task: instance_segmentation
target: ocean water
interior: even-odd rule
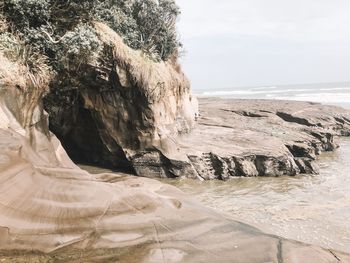
[[[195,93],[200,97],[218,97],[229,98],[252,99],[265,99],[288,100],[309,101],[333,105],[342,106],[350,109],[350,83],[324,83],[322,84],[314,84],[292,85],[260,86],[262,87],[242,87],[206,90],[195,90]]]

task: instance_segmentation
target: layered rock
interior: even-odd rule
[[[81,65],[80,76],[71,76],[72,80],[67,83],[59,77],[60,81],[55,81],[51,88],[51,92],[46,99],[46,108],[50,115],[51,130],[55,133],[62,142],[73,159],[120,168],[126,168],[133,169],[132,157],[143,151],[157,153],[158,149],[174,148],[173,140],[180,134],[188,132],[193,126],[197,112],[197,101],[191,94],[189,83],[175,59],[167,62],[154,62],[141,52],[133,50],[125,45],[120,37],[112,30],[103,24],[96,22],[95,27],[104,45],[104,50],[96,60],[88,65]]]
[[[304,102],[244,100],[200,99],[200,115],[194,130],[188,133],[193,124],[193,119],[196,115],[195,106],[191,106],[190,91],[188,90],[181,95],[174,93],[174,87],[168,87],[162,98],[156,103],[151,103],[153,97],[136,96],[140,90],[138,86],[128,87],[122,86],[112,91],[102,92],[95,87],[77,91],[78,103],[68,104],[63,110],[58,107],[49,107],[52,115],[53,129],[74,158],[84,156],[86,161],[119,168],[124,167],[141,176],[156,178],[167,178],[185,177],[209,180],[214,179],[225,180],[237,176],[271,176],[296,175],[301,173],[318,174],[318,169],[315,159],[324,151],[331,151],[337,148],[334,138],[338,136],[348,136],[350,132],[350,116],[349,111],[336,107]],[[183,118],[176,117],[184,112],[190,113]],[[100,85],[106,87],[108,80]],[[169,109],[174,109],[168,118]],[[145,112],[152,117],[144,117]]]
[[[265,234],[254,228],[232,220],[200,205],[175,188],[153,180],[120,174],[107,174],[93,175],[81,170],[71,162],[55,136],[48,131],[47,117],[41,105],[42,90],[34,87],[26,90],[20,87],[1,85],[0,90],[0,251],[0,262],[201,262],[274,262],[349,262],[350,256],[342,253],[304,244]]]
[[[207,180],[226,180],[232,177],[241,176],[251,177],[260,176],[293,176],[299,174],[317,174],[319,170],[316,161],[318,155],[325,151],[334,151],[338,146],[334,140],[340,136],[348,136],[350,132],[350,111],[337,107],[305,102],[254,100],[239,100],[211,98],[200,98],[199,103],[200,115],[196,126],[191,133],[178,137],[176,151],[163,150],[157,154],[142,152],[141,156],[148,156],[142,161],[134,162],[137,174],[144,176],[161,177],[182,177],[197,178]],[[149,174],[147,163],[151,164],[153,172]]]
[[[318,168],[315,161],[318,155],[325,151],[333,151],[338,147],[335,141],[336,137],[349,135],[350,127],[350,111],[337,107],[305,102],[254,100],[237,100],[209,98],[201,98],[200,103],[200,110],[201,114],[197,126],[189,136],[179,138],[179,151],[185,153],[199,176],[204,179],[219,179],[224,180],[236,176],[271,176],[294,175],[302,173],[317,174]]]

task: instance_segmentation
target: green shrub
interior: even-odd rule
[[[48,62],[47,57],[41,54],[34,50],[30,46],[26,46],[19,38],[10,33],[6,32],[0,34],[0,52],[1,56],[5,56],[6,60],[2,58],[1,63],[6,63],[6,61],[14,62],[13,64],[3,65],[2,70],[4,72],[11,72],[11,66],[17,69],[12,71],[15,75],[13,76],[8,76],[11,74],[6,74],[1,76],[2,82],[5,79],[9,80],[8,82],[18,83],[21,82],[22,84],[28,80],[37,87],[47,88],[48,83],[52,75],[51,74],[52,69],[48,66]],[[3,68],[7,66],[10,67],[8,70]],[[15,72],[13,72],[17,70],[17,76]],[[19,78],[18,82],[15,78]]]
[[[21,45],[20,44],[18,39],[16,38],[11,34],[7,32],[0,34],[0,50],[5,56],[11,60],[16,61],[20,56]]]
[[[12,23],[22,31],[27,28],[40,26],[50,19],[50,14],[51,0],[4,0],[3,9],[6,17],[10,19]]]
[[[70,61],[74,61],[79,63],[77,64],[87,63],[94,54],[98,53],[102,46],[100,41],[94,29],[90,26],[86,24],[81,24],[72,31],[67,32],[61,40],[62,44],[61,57],[68,59]]]
[[[7,58],[24,66],[30,79],[44,87],[52,76],[51,72],[56,73],[55,88],[63,91],[65,87],[77,87],[77,79],[86,77],[83,70],[79,71],[82,65],[89,67],[89,61],[95,61],[103,47],[92,25],[94,21],[100,21],[106,24],[120,35],[128,46],[134,49],[141,50],[152,59],[156,61],[167,60],[176,56],[180,45],[176,29],[176,20],[180,11],[173,0],[48,0],[0,0],[0,52]]]
[[[72,52],[78,52],[95,51],[99,49],[94,46],[96,44],[95,37],[92,33],[84,32],[85,36],[82,35],[81,26],[86,25],[93,20],[98,20],[106,23],[124,38],[126,44],[135,49],[141,49],[152,57],[159,60],[167,60],[172,54],[176,53],[180,44],[178,40],[175,23],[180,11],[173,0],[87,0],[83,1],[73,0],[69,1],[59,0],[3,0],[2,15],[14,26],[13,30],[23,39],[27,45],[31,45],[38,50],[46,52],[48,56],[54,60],[57,59],[57,54],[63,47],[58,45],[66,43],[57,41],[64,36],[66,42],[70,39],[73,41]],[[77,40],[83,40],[81,47],[77,46],[81,43]],[[87,47],[88,41],[92,45]]]
[[[93,17],[98,20],[105,22],[114,30],[124,37],[126,43],[131,47],[135,49],[141,49],[145,52],[158,59],[167,60],[170,56],[176,52],[180,45],[176,29],[176,20],[180,12],[179,9],[173,0],[161,0],[157,2],[153,0],[138,0],[130,1],[126,0],[116,1],[111,0],[109,1],[102,1],[97,4],[93,11]]]
[[[139,0],[134,2],[132,10],[132,13],[139,30],[140,44],[138,47],[148,50],[152,50],[158,54],[161,59],[166,60],[176,51],[179,46],[179,43],[177,39],[176,24],[176,19],[179,14],[179,10],[174,1],[164,0],[159,2],[159,4],[152,0],[143,1]]]

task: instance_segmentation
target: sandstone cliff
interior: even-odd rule
[[[256,229],[232,220],[200,205],[175,188],[149,179],[117,174],[107,174],[93,175],[81,170],[72,163],[56,138],[48,129],[47,116],[43,110],[41,99],[44,91],[22,75],[15,75],[13,83],[2,81],[0,87],[0,262],[7,262],[201,262],[205,261],[218,262],[268,262],[349,262],[350,256],[341,253],[303,244],[263,233]],[[14,75],[21,68],[12,63]],[[6,72],[0,70],[0,76],[4,76]]]
[[[57,81],[51,87],[51,92],[46,99],[46,108],[50,115],[51,128],[65,146],[69,154],[76,160],[90,162],[120,168],[127,168],[139,172],[138,163],[133,161],[135,156],[143,151],[155,153],[163,159],[161,151],[166,150],[171,150],[176,148],[174,141],[179,134],[186,133],[193,127],[197,110],[197,101],[191,94],[189,82],[175,60],[166,62],[154,62],[138,51],[133,50],[125,45],[120,37],[112,30],[102,23],[95,23],[95,27],[104,46],[103,54],[89,65],[82,65],[82,76],[72,76],[76,79],[76,87],[71,86],[72,80],[67,87]],[[171,176],[168,169],[163,169],[164,177]],[[146,175],[142,170],[139,175]]]
[[[211,99],[201,100],[200,118],[196,98],[192,96],[189,83],[182,71],[175,58],[166,62],[155,62],[146,57],[142,52],[133,50],[125,45],[120,37],[107,26],[101,23],[94,23],[95,28],[104,47],[103,51],[94,61],[80,66],[79,70],[74,69],[72,74],[65,76],[58,76],[58,80],[52,82],[50,92],[45,101],[46,109],[50,115],[50,128],[58,137],[71,157],[77,162],[84,162],[126,170],[140,176],[156,178],[173,177],[182,177],[225,180],[235,176],[270,176],[293,175],[303,173],[316,174],[318,170],[315,160],[317,155],[325,151],[332,151],[337,147],[334,136],[350,135],[350,116],[348,111],[338,108],[309,103],[290,102],[258,101],[251,102]],[[197,119],[199,125],[194,125]]]

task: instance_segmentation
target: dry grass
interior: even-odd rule
[[[25,75],[26,75],[26,71],[25,67],[20,65],[17,63],[11,61],[7,58],[6,58],[2,52],[0,52],[0,85],[8,86],[12,86],[25,87],[27,82]]]
[[[26,68],[27,73],[26,78],[29,82],[28,84],[46,91],[48,91],[48,87],[50,82],[52,78],[52,71],[50,67],[48,65],[48,59],[44,56],[41,54],[27,50],[27,52],[26,57],[22,60]]]
[[[0,13],[0,33],[3,32],[5,32],[7,30],[8,26],[6,22],[5,21],[5,20],[1,15]]]
[[[12,35],[7,34],[0,44],[0,82],[2,85],[13,86],[17,86],[23,89],[27,89],[31,87],[43,89],[43,91],[47,91],[49,83],[51,79],[51,70],[47,62],[48,62],[46,57],[38,53],[33,51],[22,43],[19,39]]]
[[[6,86],[16,86],[21,88],[25,90],[29,88],[38,88],[45,92],[48,90],[48,85],[51,79],[50,69],[45,63],[46,60],[39,56],[37,62],[41,64],[40,68],[37,68],[35,72],[29,69],[28,65],[25,65],[21,60],[15,61],[8,59],[0,50],[0,84]]]
[[[159,101],[170,91],[174,94],[179,94],[188,91],[190,85],[188,80],[180,69],[177,63],[174,64],[175,58],[166,62],[162,61],[160,62],[156,62],[152,60],[141,51],[133,50],[124,43],[122,38],[114,31],[106,25],[100,22],[95,22],[94,25],[98,34],[103,42],[113,47],[114,59],[118,65],[120,67],[130,73],[136,85],[143,90],[150,101]]]
[[[23,127],[30,128],[32,124],[34,111],[38,104],[38,102],[47,91],[51,77],[49,68],[45,63],[47,60],[40,55],[33,53],[28,57],[22,56],[17,57],[16,60],[11,59],[7,57],[1,49],[0,52],[0,88],[4,87],[8,89],[17,88],[21,90],[25,95],[25,99],[21,103],[24,112],[22,123]],[[28,65],[29,61],[25,59],[29,59],[35,62],[35,68],[33,69],[32,65]],[[25,47],[23,47],[24,51]]]

